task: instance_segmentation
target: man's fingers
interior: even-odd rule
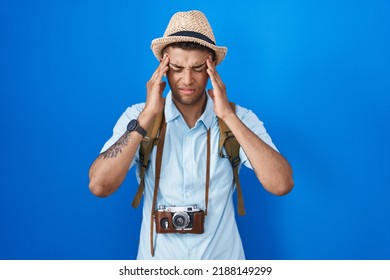
[[[210,59],[207,60],[207,65],[208,67],[207,72],[209,75],[212,85],[214,89],[217,89],[222,92],[223,91],[225,90],[225,86],[221,78],[217,72],[215,68],[215,66]]]
[[[208,58],[206,63],[207,63],[208,68],[207,71],[214,86],[223,86],[223,83],[219,75],[216,70],[215,66],[211,59],[212,58]]]
[[[160,84],[160,94],[161,96],[166,86],[166,82],[164,81],[163,80]]]
[[[213,87],[215,87],[215,85],[217,81],[216,81],[214,69],[212,64],[209,58],[206,61],[207,66],[208,66],[207,70],[206,70],[211,80]]]
[[[150,80],[152,81],[159,80],[161,79],[164,74],[168,71],[169,67],[168,68],[169,58],[167,54],[164,54],[164,55],[159,65],[153,74]]]
[[[159,65],[153,74],[151,78],[147,83],[147,94],[156,95],[160,94],[159,95],[161,96],[166,86],[166,82],[162,80],[163,75],[167,72],[169,68],[168,64],[169,62],[169,58],[165,54]]]

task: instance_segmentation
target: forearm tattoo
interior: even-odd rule
[[[112,158],[116,158],[118,154],[122,152],[122,150],[126,145],[127,147],[128,142],[131,141],[131,136],[130,132],[126,131],[123,136],[122,136],[109,148],[104,152],[102,153],[103,155],[103,159]]]

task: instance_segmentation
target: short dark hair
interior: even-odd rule
[[[195,50],[208,51],[212,53],[212,57],[213,61],[216,60],[216,55],[215,51],[207,47],[195,42],[174,42],[176,43],[172,43],[164,47],[162,51],[162,54],[164,54],[164,52],[168,47],[179,48],[183,49],[184,50]]]

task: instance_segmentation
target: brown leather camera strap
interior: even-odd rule
[[[206,169],[206,174],[205,199],[205,211],[204,209],[205,215],[207,215],[208,205],[209,188],[210,174],[210,135],[210,128],[207,132],[207,150]]]
[[[159,183],[160,179],[162,160],[163,150],[165,137],[166,127],[165,116],[163,116],[159,140],[157,147],[156,159],[155,182],[154,189],[152,206],[151,210],[150,231],[150,235],[151,255],[154,256],[154,234],[153,236],[154,231],[155,213],[157,201]],[[206,171],[206,175],[205,198],[205,208],[204,212],[207,216],[208,202],[209,193],[210,171],[210,153],[211,147],[210,149],[211,144],[210,135],[210,128],[207,132],[207,148]]]

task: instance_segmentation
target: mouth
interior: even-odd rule
[[[196,92],[196,89],[194,88],[180,87],[179,90],[181,93],[186,94],[192,94]]]

